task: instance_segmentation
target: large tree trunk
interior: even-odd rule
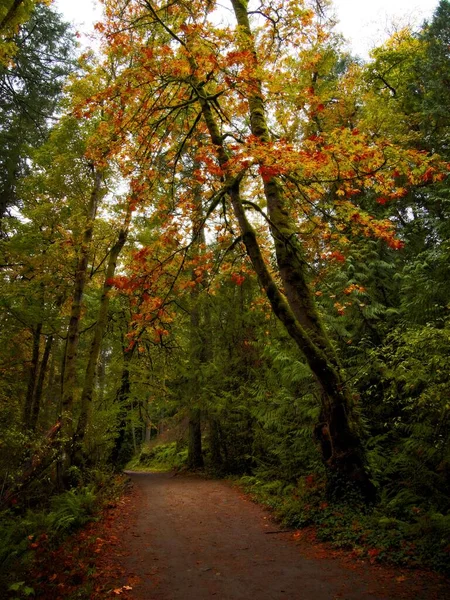
[[[124,224],[119,233],[118,239],[111,249],[105,276],[97,321],[94,331],[84,382],[81,398],[80,409],[80,414],[74,438],[73,449],[74,454],[80,462],[82,458],[82,444],[85,436],[88,423],[94,388],[95,376],[108,315],[110,292],[112,285],[111,281],[115,273],[118,258],[126,241],[131,217],[131,210],[129,205],[127,211]]]
[[[248,220],[241,200],[238,180],[229,174],[227,178],[233,208],[239,223],[245,246],[259,280],[267,295],[273,310],[305,356],[321,391],[321,417],[315,433],[321,445],[323,459],[329,470],[330,492],[340,493],[349,482],[357,486],[369,500],[374,496],[374,488],[369,477],[362,440],[359,417],[349,392],[334,349],[319,316],[309,284],[301,244],[280,183],[274,176],[264,182],[264,187],[279,273],[284,286],[284,295],[279,289],[270,273],[261,252],[255,232]],[[253,93],[248,99],[249,114],[252,134],[263,142],[270,141],[260,81],[255,77],[251,83]],[[212,143],[216,146],[219,163],[227,174],[229,157],[223,143],[223,139],[207,98],[202,89],[196,88]],[[248,18],[246,0],[232,0],[236,19],[244,38],[242,43],[252,52],[256,72],[257,58]]]

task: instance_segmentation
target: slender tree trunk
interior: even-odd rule
[[[48,366],[50,356],[54,338],[51,334],[47,338],[39,370],[39,374],[34,394],[31,414],[30,427],[33,431],[36,429],[40,411],[43,388]]]
[[[189,433],[188,452],[188,468],[192,470],[201,469],[204,465],[202,449],[201,420],[201,411],[198,409],[191,409],[189,412],[189,428],[188,435]]]
[[[210,415],[208,420],[209,430],[209,447],[211,458],[211,466],[215,472],[220,473],[223,467],[223,459],[221,451],[220,432],[220,424],[218,420],[211,416]]]
[[[193,469],[203,468],[203,459],[201,426],[202,416],[202,410],[197,406],[199,393],[198,382],[198,370],[201,366],[202,362],[202,343],[200,327],[200,317],[198,301],[198,293],[195,293],[194,304],[191,311],[191,330],[190,334],[191,338],[191,362],[190,366],[193,371],[189,385],[189,401],[191,405],[189,412],[188,443],[188,468]]]
[[[43,408],[45,407],[45,413],[53,422],[60,414],[60,393],[61,389],[60,382],[60,374],[57,368],[61,361],[59,360],[58,353],[60,350],[61,344],[59,338],[54,338],[52,348],[48,379],[44,394],[45,401]]]
[[[97,170],[94,175],[94,183],[88,206],[86,226],[83,235],[78,263],[76,268],[75,281],[67,339],[63,373],[62,408],[63,433],[72,441],[74,428],[73,417],[74,394],[76,383],[76,364],[79,336],[79,331],[83,296],[86,280],[89,254],[97,208],[101,193],[102,173]]]
[[[40,346],[40,338],[42,330],[42,323],[38,323],[34,329],[33,327],[33,341],[31,365],[30,365],[28,385],[23,414],[23,421],[25,426],[32,429],[32,412],[33,402],[37,380],[39,362]]]
[[[118,431],[114,446],[112,450],[110,460],[114,467],[120,469],[126,461],[123,457],[123,449],[126,439],[127,426],[128,422],[127,418],[130,411],[129,397],[130,395],[130,365],[133,354],[133,349],[127,352],[124,347],[123,352],[123,363],[121,380],[121,384],[116,396],[116,401],[119,406],[118,417]]]
[[[191,312],[190,335],[190,356],[192,375],[190,380],[189,399],[191,405],[189,411],[188,442],[188,467],[193,470],[203,468],[204,464],[202,444],[202,411],[198,405],[199,387],[198,383],[199,377],[199,371],[206,360],[205,332],[203,328],[204,323],[201,315],[200,296],[201,292],[197,284],[193,289],[191,295],[192,305]],[[193,225],[195,240],[197,244],[204,245],[205,241],[204,224],[200,196],[200,189],[198,189],[196,195],[196,213],[193,219]],[[195,281],[195,274],[191,276]]]
[[[110,291],[112,287],[112,279],[115,273],[118,258],[126,241],[131,217],[131,211],[129,205],[128,207],[124,224],[119,234],[117,241],[111,249],[105,276],[97,321],[94,330],[81,398],[80,409],[80,414],[74,439],[74,452],[81,461],[81,448],[86,432],[94,388],[96,370],[100,354],[102,341],[107,321],[109,305]]]
[[[65,349],[62,366],[61,381],[62,386],[61,395],[61,434],[65,442],[62,452],[57,464],[57,481],[60,489],[66,487],[66,475],[73,453],[72,447],[74,432],[74,405],[76,381],[76,367],[83,294],[86,281],[89,255],[98,203],[101,195],[102,171],[94,171],[94,181],[87,209],[86,224],[83,235],[75,276],[75,282]]]
[[[98,394],[98,406],[100,410],[104,408],[105,395],[106,379],[106,354],[104,350],[102,350],[99,359],[97,367]]]

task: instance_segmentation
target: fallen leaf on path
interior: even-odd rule
[[[113,593],[117,595],[119,595],[123,594],[124,591],[128,591],[133,589],[131,586],[125,585],[120,588],[117,588],[113,590]]]

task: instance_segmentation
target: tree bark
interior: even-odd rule
[[[29,374],[29,377],[23,415],[23,421],[26,427],[32,429],[32,410],[37,378],[40,349],[40,338],[42,330],[42,323],[38,323],[34,329],[33,327],[33,341],[32,356]]]
[[[97,208],[101,193],[102,171],[94,171],[94,182],[87,210],[87,218],[82,240],[79,257],[76,269],[74,289],[69,324],[67,334],[67,340],[63,372],[62,411],[63,434],[67,436],[71,444],[74,431],[73,414],[76,380],[76,365],[82,304],[83,295],[86,281],[88,262]]]
[[[123,352],[123,363],[121,380],[121,384],[116,395],[116,401],[119,405],[118,420],[118,431],[114,446],[111,453],[110,461],[116,469],[121,469],[127,461],[123,456],[123,450],[126,438],[127,424],[127,416],[130,409],[129,401],[130,389],[130,365],[133,354],[133,350],[126,351],[124,347]]]
[[[94,388],[95,376],[108,315],[110,292],[112,285],[112,279],[115,273],[118,258],[126,241],[131,217],[131,212],[130,205],[128,205],[124,225],[120,231],[116,242],[111,249],[105,276],[97,321],[94,330],[85,376],[80,405],[80,413],[74,438],[73,448],[74,456],[78,456],[78,460],[82,460],[82,444],[85,436],[88,423]]]
[[[2,32],[6,28],[8,24],[14,17],[21,4],[23,4],[24,0],[14,0],[11,6],[3,18],[0,22],[0,32]]]
[[[221,451],[220,430],[220,424],[218,420],[211,416],[210,416],[208,421],[209,425],[209,449],[211,457],[211,465],[213,469],[216,473],[220,473],[223,468],[223,459]]]
[[[30,428],[34,431],[36,428],[40,411],[43,388],[48,366],[50,356],[54,338],[53,335],[49,335],[47,338],[39,370],[39,374],[35,389],[31,413]]]
[[[188,467],[193,470],[203,468],[204,464],[202,444],[202,410],[197,406],[199,390],[198,381],[199,370],[205,361],[205,338],[201,316],[200,297],[200,291],[197,284],[193,289],[191,293],[192,306],[191,310],[190,335],[190,360],[192,372],[189,383],[189,401],[191,405],[189,411],[188,442]],[[204,244],[205,240],[204,227],[201,208],[201,202],[197,193],[196,202],[196,214],[193,220],[194,232],[197,243]],[[195,230],[200,222],[199,230]],[[195,281],[195,274],[191,276]]]
[[[201,422],[201,413],[200,409],[191,409],[189,412],[189,432],[188,455],[188,468],[192,470],[201,469],[204,465],[202,449]]]

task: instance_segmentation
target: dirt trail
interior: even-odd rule
[[[268,513],[224,482],[166,474],[149,474],[129,473],[135,487],[131,513],[125,517],[120,537],[120,546],[125,549],[119,558],[123,574],[127,574],[126,582],[134,589],[123,592],[123,597],[139,600],[204,600],[216,598],[222,600],[386,600],[400,598],[412,600],[449,597],[440,583],[426,584],[410,574],[404,576],[398,571],[343,558],[318,558],[317,547],[295,538],[293,533],[271,533],[280,530],[280,526],[272,522]]]

